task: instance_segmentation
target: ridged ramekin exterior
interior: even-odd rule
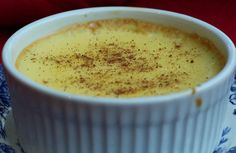
[[[58,98],[35,91],[19,82],[9,75],[8,78],[13,104],[13,111],[16,123],[18,135],[24,149],[30,153],[211,153],[219,140],[221,127],[224,116],[227,103],[229,89],[233,76],[229,76],[224,84],[219,85],[219,87],[205,93],[193,95],[180,100],[176,101],[170,105],[169,103],[157,104],[118,106],[100,104],[96,105],[92,104],[76,103],[71,103]],[[203,103],[200,107],[196,105],[196,99],[201,98]]]

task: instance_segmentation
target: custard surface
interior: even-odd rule
[[[137,97],[161,95],[179,91],[194,87],[206,81],[216,75],[223,67],[225,63],[225,59],[211,42],[194,34],[189,34],[174,28],[132,19],[110,19],[108,20],[102,20],[69,26],[53,34],[34,42],[25,48],[18,57],[16,63],[17,69],[29,78],[39,83],[54,89],[74,94],[91,96],[108,97]]]

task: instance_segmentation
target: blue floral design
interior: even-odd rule
[[[227,151],[225,150],[227,149],[222,146],[228,141],[227,135],[231,130],[231,128],[227,127],[224,129],[223,130],[220,141],[216,148],[213,152],[214,153],[226,153]]]
[[[4,67],[0,66],[0,97],[2,105],[8,108],[9,106],[10,108],[10,96],[9,91],[5,77],[3,72],[3,68]]]
[[[14,149],[13,150],[10,146],[3,143],[0,143],[0,153],[16,153]]]
[[[234,105],[236,105],[236,75],[235,73],[234,81],[230,89],[232,93],[229,98],[230,103]],[[235,108],[233,114],[236,115],[236,110]]]
[[[226,152],[229,153],[236,153],[236,146],[231,148]]]
[[[6,117],[11,109],[10,104],[10,97],[8,88],[7,83],[3,72],[3,68],[4,67],[0,66],[0,137],[5,138],[6,136],[5,128],[4,128]]]
[[[216,148],[213,152],[214,153],[236,153],[236,146],[232,147],[228,149],[225,147],[224,146],[224,145],[228,140],[227,136],[228,134],[231,130],[231,128],[227,127],[223,130],[222,135],[220,141]],[[236,105],[236,75],[235,73],[234,80],[234,81],[230,89],[231,93],[232,92],[229,97],[229,101],[232,105]],[[233,114],[234,115],[236,115],[236,109],[234,109]]]
[[[232,93],[229,98],[229,100],[232,105],[236,105],[236,75],[235,73],[234,82],[231,87],[231,89],[230,89]],[[230,149],[227,153],[236,153],[236,146],[231,148]],[[233,114],[234,115],[236,115],[236,109],[234,109]]]
[[[235,108],[233,114],[236,115],[236,110]]]
[[[0,137],[5,139],[6,138],[5,125],[6,117],[11,109],[10,104],[10,97],[8,88],[7,83],[3,72],[3,68],[0,64]],[[15,150],[13,148],[8,145],[4,143],[0,143],[0,153],[15,153]]]

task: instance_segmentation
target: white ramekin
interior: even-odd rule
[[[3,62],[8,81],[13,106],[12,106],[17,128],[17,132],[21,143],[26,152],[31,153],[211,153],[219,138],[222,122],[224,115],[228,97],[230,86],[233,80],[233,74],[236,69],[236,58],[235,47],[229,38],[222,32],[216,28],[204,22],[189,16],[171,12],[154,9],[123,7],[102,7],[100,8],[93,8],[76,10],[58,14],[41,19],[26,26],[15,33],[7,42],[3,50]],[[77,96],[53,90],[32,81],[16,70],[15,63],[16,59],[22,49],[34,41],[55,31],[67,25],[89,21],[110,18],[132,18],[139,19],[176,27],[185,31],[198,34],[209,39],[224,53],[227,58],[227,62],[223,70],[212,79],[201,85],[185,91],[162,96],[158,96],[126,99],[110,98],[101,98],[85,96]],[[202,100],[202,105],[195,104]]]

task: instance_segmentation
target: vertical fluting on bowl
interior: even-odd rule
[[[203,95],[203,106],[199,107],[195,105],[195,96],[188,100],[178,101],[168,106],[164,104],[160,105],[155,104],[118,106],[114,105],[101,105],[81,103],[71,103],[55,97],[51,97],[34,91],[29,88],[22,89],[18,87],[16,82],[14,91],[12,95],[14,116],[16,119],[17,130],[19,137],[21,143],[26,152],[41,153],[121,153],[190,153],[211,153],[219,139],[221,127],[228,98],[227,91],[223,92],[219,89],[209,92],[207,96]],[[225,84],[222,88],[226,88],[230,85]],[[27,93],[28,96],[20,96]]]
[[[78,152],[85,153],[124,153],[137,152],[157,153],[161,152],[170,153],[180,152],[185,153],[193,152],[204,153],[211,148],[214,143],[211,135],[215,135],[219,130],[212,132],[220,123],[221,119],[219,113],[221,109],[222,103],[216,103],[214,106],[202,111],[193,116],[189,115],[184,118],[167,122],[161,122],[156,115],[160,115],[160,113],[156,113],[155,108],[125,108],[116,110],[113,108],[99,106],[93,107],[87,106],[75,107],[68,105],[59,104],[55,105],[51,103],[42,102],[39,114],[34,111],[25,111],[22,115],[24,123],[19,123],[21,124],[19,131],[22,136],[20,140],[27,151],[32,153],[37,148],[37,153],[41,153],[45,152],[50,153],[74,153]],[[163,109],[163,115],[166,115]],[[33,135],[35,138],[31,139]]]
[[[129,152],[141,153],[145,152],[150,153],[176,153],[180,152],[185,153],[207,153],[206,150],[213,149],[214,139],[210,139],[213,135],[217,134],[218,130],[211,132],[214,128],[219,126],[221,120],[219,112],[222,110],[222,103],[216,103],[214,106],[198,112],[194,115],[188,115],[183,118],[166,121],[161,121],[162,116],[159,115],[167,116],[167,110],[163,110],[161,115],[159,111],[162,111],[154,106],[150,107],[122,108],[115,109],[111,107],[95,106],[84,105],[82,106],[73,106],[65,104],[61,104],[57,102],[53,103],[42,102],[42,105],[38,113],[29,108],[23,115],[24,121],[20,127],[21,141],[24,142],[23,145],[28,152],[34,152],[37,148],[37,153],[41,153],[45,152],[50,153],[74,153],[78,152],[83,153],[131,153]],[[176,114],[180,109],[176,108]],[[24,109],[28,106],[24,105]],[[35,138],[31,139],[33,135]],[[37,124],[41,122],[43,124]]]

